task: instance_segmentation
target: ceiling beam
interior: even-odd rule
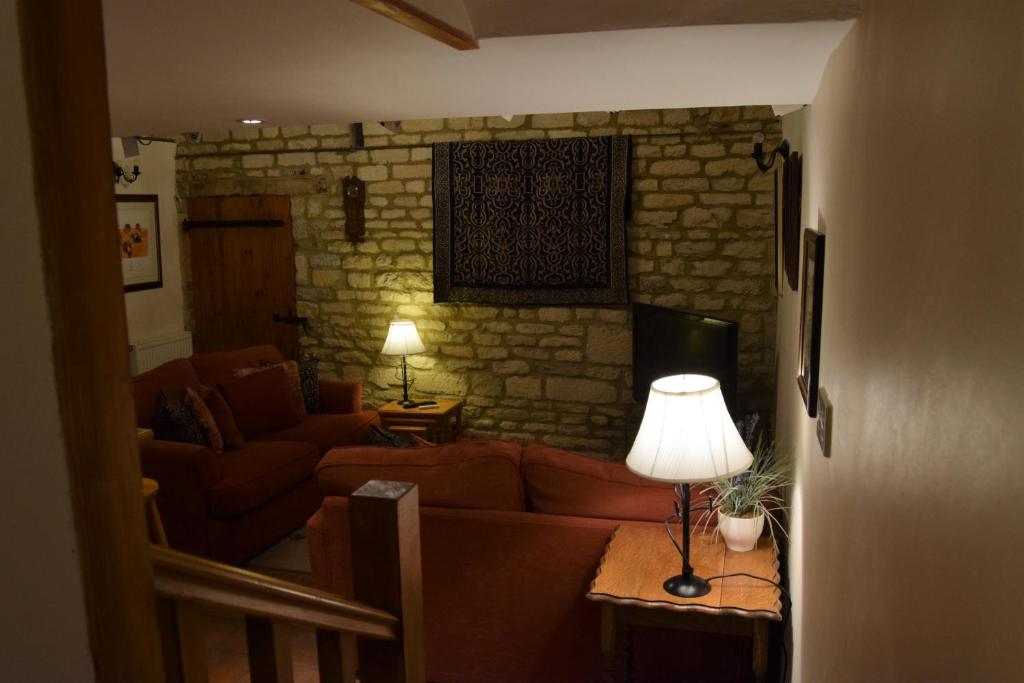
[[[474,37],[407,3],[402,0],[352,0],[353,2],[458,50],[473,50],[479,48],[478,42]]]

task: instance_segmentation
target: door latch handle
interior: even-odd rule
[[[300,316],[290,315],[283,315],[275,313],[272,317],[273,321],[276,322],[298,325],[302,326],[304,332],[309,332],[309,327],[308,318]]]

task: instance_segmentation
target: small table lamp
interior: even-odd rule
[[[626,460],[628,469],[638,475],[652,480],[675,483],[680,507],[672,517],[680,517],[682,529],[682,547],[677,546],[682,556],[682,573],[664,581],[664,588],[670,594],[681,597],[697,597],[707,594],[710,589],[708,582],[695,574],[689,562],[690,531],[689,526],[690,500],[690,485],[734,476],[750,468],[753,458],[729,415],[717,379],[702,375],[676,375],[658,379],[652,383],[648,401],[638,434]]]
[[[382,355],[401,355],[402,361],[403,398],[401,404],[405,409],[416,404],[409,399],[407,373],[406,356],[424,353],[426,349],[419,336],[413,320],[395,320],[390,323],[388,334],[381,352]]]

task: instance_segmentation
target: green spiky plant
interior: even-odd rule
[[[773,443],[761,433],[755,437],[757,418],[737,425],[753,455],[753,461],[749,469],[737,476],[712,482],[709,487],[714,494],[711,507],[731,517],[748,518],[763,514],[766,519],[773,544],[778,547],[776,531],[788,536],[781,516],[787,509],[786,501],[782,497],[782,491],[793,483],[792,469],[792,458],[777,454]],[[711,511],[706,511],[703,522],[706,528],[712,518]]]

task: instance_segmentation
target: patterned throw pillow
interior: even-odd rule
[[[200,394],[216,423],[226,450],[235,450],[243,448],[245,443],[244,437],[239,428],[229,405],[221,393],[212,387],[202,386]]]
[[[319,359],[313,358],[298,361],[298,366],[301,388],[307,413],[318,413],[320,410],[320,394],[318,370]]]
[[[259,361],[259,367],[238,369],[233,373],[237,379],[273,367],[279,366],[283,368],[288,381],[289,397],[300,415],[306,415],[306,409],[301,386],[298,364],[294,361],[275,362],[271,361]]]
[[[206,441],[201,427],[193,414],[181,400],[167,395],[164,391],[160,393],[156,412],[153,422],[154,437],[159,440],[173,441],[183,443],[191,443],[199,445],[206,445]]]
[[[215,419],[205,402],[198,393],[191,388],[186,388],[184,403],[193,414],[202,429],[206,443],[209,447],[219,454],[223,453],[225,444]]]

